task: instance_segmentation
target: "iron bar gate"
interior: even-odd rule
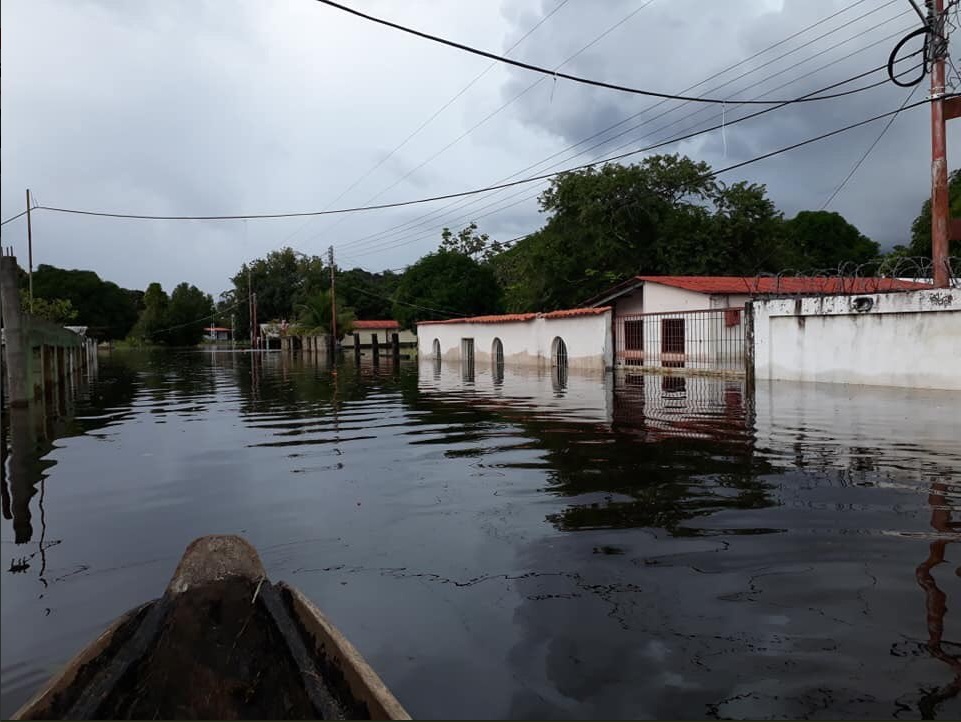
[[[745,308],[736,307],[715,309],[620,315],[614,317],[615,361],[619,367],[638,367],[726,373],[741,375],[745,374]]]

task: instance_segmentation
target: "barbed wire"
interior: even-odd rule
[[[752,295],[760,293],[784,297],[801,297],[880,293],[933,288],[934,263],[930,257],[916,256],[899,256],[875,259],[862,263],[844,262],[835,267],[807,269],[786,268],[776,273],[762,273],[752,277],[744,277],[745,292]],[[949,256],[947,262],[950,288],[961,288],[961,256]]]

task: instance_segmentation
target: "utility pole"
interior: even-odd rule
[[[251,348],[254,348],[255,335],[254,332],[254,316],[253,303],[252,280],[251,268],[248,264],[248,318],[250,338],[250,344]]]
[[[26,189],[26,212],[27,222],[28,244],[28,263],[29,269],[28,273],[29,297],[29,309],[32,314],[33,311],[33,289],[32,272],[33,268],[32,251],[32,235],[31,212],[31,194],[29,189]]]
[[[930,85],[932,159],[932,194],[931,198],[933,279],[935,287],[946,288],[950,283],[949,240],[953,237],[961,239],[959,224],[950,218],[950,210],[946,142],[946,120],[961,116],[960,98],[946,99],[946,75],[945,62],[948,52],[947,26],[943,0],[927,0],[928,20],[928,44],[931,56]]]
[[[332,353],[336,353],[337,335],[336,312],[335,279],[334,250],[332,244],[328,250],[330,270],[331,310],[331,349]]]

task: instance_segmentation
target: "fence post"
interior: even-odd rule
[[[392,360],[394,365],[398,367],[400,360],[400,356],[399,333],[393,333],[391,337],[392,351]]]
[[[355,332],[353,335],[353,347],[355,364],[359,366],[361,363],[361,355],[360,334]]]
[[[27,355],[27,341],[23,315],[20,306],[19,289],[16,258],[12,256],[0,256],[0,301],[5,332],[7,386],[10,406],[25,406],[29,401],[27,389],[29,370]]]
[[[376,333],[373,333],[371,339],[372,337],[372,356],[374,365],[379,365],[379,342]]]
[[[752,300],[745,303],[744,314],[744,343],[745,381],[746,391],[749,397],[753,399],[755,383],[755,329],[754,324],[755,320],[753,304]]]

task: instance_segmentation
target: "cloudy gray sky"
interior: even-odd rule
[[[795,97],[884,64],[897,38],[917,25],[907,0],[567,0],[343,0],[355,8],[499,53],[518,43],[511,57],[616,83],[677,93],[739,63],[690,92],[732,99],[723,107],[666,102],[577,85],[506,67],[366,22],[310,0],[169,1],[7,0],[2,5],[2,217],[21,212],[27,186],[44,205],[137,213],[193,215],[296,211],[395,201],[469,189],[507,179],[548,172],[661,141],[757,110],[738,106],[735,99]],[[168,289],[183,279],[217,295],[243,261],[284,245],[317,254],[333,244],[341,264],[377,270],[402,267],[436,246],[441,228],[475,221],[493,237],[508,239],[536,229],[542,221],[534,198],[542,185],[534,184],[465,200],[317,219],[192,222],[115,220],[35,213],[35,263],[94,269],[104,277],[137,289],[157,279]],[[831,206],[884,246],[902,241],[929,188],[929,131],[926,108],[903,113]],[[909,91],[888,85],[844,98],[789,107],[668,147],[721,167],[898,107]],[[883,127],[883,121],[728,174],[723,179],[761,181],[786,215],[821,206]],[[20,220],[3,227],[2,243],[26,258],[26,225]],[[949,161],[961,166],[961,123],[949,125]],[[843,8],[845,12],[751,59],[755,54]],[[403,141],[461,91],[461,95],[397,150]],[[842,88],[865,86],[885,76],[879,73]]]

